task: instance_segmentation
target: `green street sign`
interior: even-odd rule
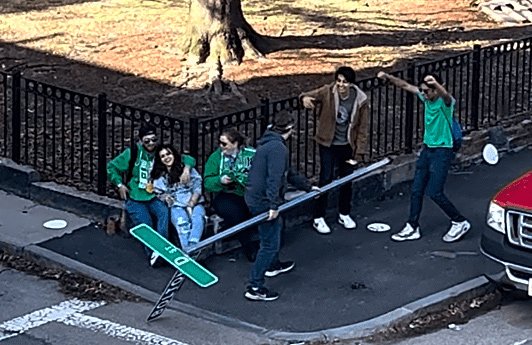
[[[163,237],[149,226],[145,224],[141,224],[129,230],[131,234],[149,248],[157,253],[168,262],[201,287],[207,287],[216,283],[218,279],[215,275],[200,265]]]

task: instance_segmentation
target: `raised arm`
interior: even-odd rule
[[[419,92],[419,88],[416,86],[411,84],[404,80],[397,77],[395,77],[385,72],[381,71],[377,74],[378,79],[379,78],[388,81],[394,85],[406,91],[416,94]]]
[[[443,99],[447,107],[451,106],[453,99],[452,95],[447,91],[445,87],[436,80],[433,76],[429,75],[424,78],[424,83],[425,83],[430,87],[438,91],[439,96]]]

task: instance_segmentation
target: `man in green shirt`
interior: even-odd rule
[[[377,76],[407,91],[415,94],[424,105],[424,125],[423,148],[416,163],[416,168],[412,187],[409,218],[403,230],[393,235],[392,239],[396,241],[416,240],[421,237],[419,225],[419,220],[425,193],[442,209],[451,220],[451,227],[443,237],[444,242],[453,242],[458,240],[467,233],[471,226],[444,194],[444,186],[453,155],[453,142],[451,130],[451,125],[456,101],[445,88],[439,77],[435,74],[430,74],[423,77],[419,88],[399,78],[390,75],[384,72],[379,72]]]
[[[134,226],[144,223],[153,228],[152,217],[154,218],[157,224],[155,230],[165,238],[168,238],[168,231],[169,209],[165,203],[157,198],[153,191],[151,180],[149,180],[154,158],[153,154],[158,141],[155,128],[149,124],[143,124],[139,130],[139,142],[134,144],[131,148],[126,149],[107,164],[107,172],[109,181],[116,187],[122,200],[125,200],[125,208]],[[190,171],[190,167],[195,166],[195,159],[189,156],[182,155],[183,162],[185,165],[184,174],[181,179],[186,179]],[[155,266],[158,259],[157,253],[151,252],[146,249],[150,259],[150,266]]]

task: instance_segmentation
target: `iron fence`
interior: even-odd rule
[[[136,141],[135,134],[142,121],[154,124],[162,141],[171,143],[197,158],[197,168],[201,171],[210,153],[217,148],[219,136],[224,128],[235,127],[248,137],[254,146],[275,113],[288,108],[296,117],[296,129],[288,144],[292,163],[296,166],[310,178],[318,174],[319,158],[317,145],[313,139],[316,129],[314,112],[301,107],[297,96],[274,102],[264,98],[259,105],[248,109],[212,118],[183,120],[161,115],[108,100],[105,94],[91,96],[22,77],[19,73],[0,72],[0,156],[11,157],[15,162],[31,165],[47,179],[71,185],[81,189],[94,191],[102,195],[112,193],[106,181],[106,162]],[[391,74],[415,84],[424,73],[438,72],[457,101],[456,114],[466,131],[490,126],[504,119],[531,113],[532,65],[531,38],[482,47],[475,45],[472,50],[427,63],[410,65],[405,69]],[[402,152],[411,152],[417,143],[421,142],[423,133],[423,109],[414,96],[375,77],[358,81],[358,86],[367,93],[370,106],[369,151],[371,160]]]
[[[11,96],[7,94],[12,88],[8,87],[8,82],[9,76],[7,73],[0,71],[0,116],[1,121],[0,124],[0,132],[2,136],[0,138],[0,156],[10,156],[10,152],[8,151],[10,147],[11,130],[10,128],[11,118],[8,113],[8,102]]]

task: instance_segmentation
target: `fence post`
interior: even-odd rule
[[[197,160],[199,156],[199,120],[196,118],[190,118],[189,125],[189,142],[190,154],[192,157],[196,157]]]
[[[472,102],[471,107],[471,125],[476,131],[479,127],[479,110],[480,88],[480,63],[481,47],[478,43],[473,46],[472,74],[472,93],[471,98]]]
[[[107,98],[105,93],[100,93],[98,96],[98,164],[97,193],[100,195],[106,195],[107,169],[106,170],[107,160],[107,110],[106,112],[107,104]]]
[[[260,119],[260,137],[266,131],[268,124],[269,126],[269,121],[270,113],[269,115],[270,102],[269,98],[264,97],[260,100],[261,104],[260,109],[260,114],[261,118]]]
[[[406,113],[405,124],[405,145],[406,153],[412,153],[413,149],[413,142],[414,120],[414,103],[415,99],[413,94],[407,91],[406,96],[406,104],[405,109]],[[407,66],[407,81],[415,85],[415,64],[409,63]]]
[[[12,74],[12,92],[11,96],[12,104],[11,102],[12,121],[11,125],[12,131],[12,147],[11,158],[16,164],[20,163],[21,145],[21,92],[20,88],[21,80],[21,76],[20,71],[17,71]]]

